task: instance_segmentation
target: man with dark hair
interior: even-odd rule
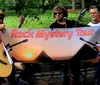
[[[88,23],[88,25],[90,25],[90,26],[100,26],[100,5],[95,5],[95,6],[92,6],[90,7],[89,12],[90,12],[90,16],[91,16],[91,22]],[[95,70],[95,85],[100,85],[100,59],[99,62],[93,64],[94,65],[94,70]],[[98,49],[100,51],[100,48]],[[100,46],[99,47],[100,47]],[[99,56],[100,56],[100,55]],[[97,56],[98,57],[98,56]]]
[[[54,16],[54,19],[55,17],[56,21],[50,25],[50,28],[61,28],[59,29],[64,28],[68,28],[79,27],[83,27],[88,25],[86,25],[78,24],[80,23],[73,20],[69,20],[67,19],[68,15],[68,12],[65,7],[61,6],[56,6],[56,8],[55,6],[53,10],[54,14],[53,12]],[[73,76],[73,85],[80,85],[80,61],[79,56],[74,56],[76,57],[71,58],[73,59],[67,60],[66,61],[64,64],[65,64],[63,70],[64,76],[64,80],[63,85],[68,85],[69,80],[67,79],[69,79],[68,76],[68,72],[69,68],[71,72],[72,72]]]
[[[61,6],[56,6],[53,11],[54,13],[54,19],[55,17],[56,21],[50,25],[50,28],[68,28],[79,27],[83,27],[88,25],[86,25],[78,24],[80,23],[73,20],[71,20],[65,19],[68,17],[68,13],[65,7]]]

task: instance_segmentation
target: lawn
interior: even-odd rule
[[[36,15],[30,16],[28,15],[25,20],[24,23],[21,28],[49,28],[50,24],[54,22],[55,20],[53,16],[52,10],[48,10],[44,13],[40,14],[39,13],[37,17],[33,17]],[[4,22],[6,26],[6,28],[17,28],[20,22],[20,16],[18,17],[14,12],[10,12],[8,13],[7,11],[6,16],[4,20]],[[87,24],[90,20],[89,12],[86,12],[82,19],[82,21],[80,21],[80,23],[85,24]],[[72,19],[77,20],[77,18],[80,12],[78,11],[76,12],[69,12],[68,15],[68,19]]]

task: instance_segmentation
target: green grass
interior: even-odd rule
[[[52,13],[52,10],[47,10],[46,12],[38,15],[39,19],[40,20],[38,20],[34,18],[34,15],[29,18],[27,16],[26,18],[24,22],[24,23],[21,28],[49,28],[50,24],[54,22],[55,20]],[[20,16],[19,18],[14,12],[8,12],[10,13],[6,13],[6,18],[5,16],[4,22],[6,26],[6,28],[17,28],[19,24],[20,20]],[[90,22],[90,20],[89,11],[88,13],[87,11],[82,19],[83,20],[79,23],[86,24]],[[72,19],[77,20],[77,16],[79,15],[79,12],[69,12],[68,15],[68,19]]]
[[[9,16],[5,18],[4,21],[6,28],[17,28],[20,20],[20,18],[16,16]]]

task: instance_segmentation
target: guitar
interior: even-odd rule
[[[9,60],[6,55],[8,54],[4,51],[4,48],[2,44],[0,44],[0,68],[1,66],[0,71],[0,77],[5,77],[9,76],[12,70],[12,64],[10,64]],[[11,51],[12,50],[12,46],[13,47],[24,42],[27,42],[29,40],[27,39],[26,39],[22,41],[12,45],[8,44],[4,47],[6,47],[6,49],[10,49],[7,51]]]
[[[1,42],[0,47],[0,77],[5,77],[9,76],[12,70],[12,66],[9,62],[6,56],[5,54],[4,56],[4,48]]]
[[[21,28],[22,24],[24,23],[25,17],[23,16],[22,15],[20,19],[20,23],[18,27],[19,28]]]
[[[96,44],[90,43],[92,42],[87,41],[82,38],[79,39],[83,41],[84,41],[94,46],[94,47],[99,54],[100,50],[100,46],[95,45],[100,43],[95,42],[97,43]],[[88,59],[88,62],[94,63],[98,63],[100,59],[99,57],[100,55],[98,56],[97,57],[97,58],[92,59]]]
[[[99,62],[100,59],[96,58],[97,59],[88,59],[88,62],[94,63],[94,64]]]

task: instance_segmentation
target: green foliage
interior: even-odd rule
[[[48,7],[51,8],[53,8],[56,4],[57,6],[60,0],[48,0],[49,4]]]
[[[67,6],[67,4],[71,1],[69,0],[60,0],[59,5],[66,6]]]
[[[5,17],[4,21],[6,28],[17,28],[19,24],[20,18],[16,16],[9,16]]]
[[[14,6],[12,0],[0,0],[0,9],[4,11],[6,10],[10,10],[14,8]]]
[[[0,9],[4,11],[5,9],[5,4],[4,0],[0,0]]]
[[[22,15],[26,16],[24,17],[29,16],[30,17],[37,16],[42,13],[42,10],[37,8],[37,9],[32,8],[34,9],[30,9],[24,10],[24,11]]]
[[[89,13],[88,10],[82,18],[82,21],[78,21],[83,24],[88,24],[91,20],[90,15],[89,17]],[[68,15],[68,19],[75,20],[77,21],[78,20],[78,16],[80,12],[81,11],[78,11],[74,12],[69,12]]]

